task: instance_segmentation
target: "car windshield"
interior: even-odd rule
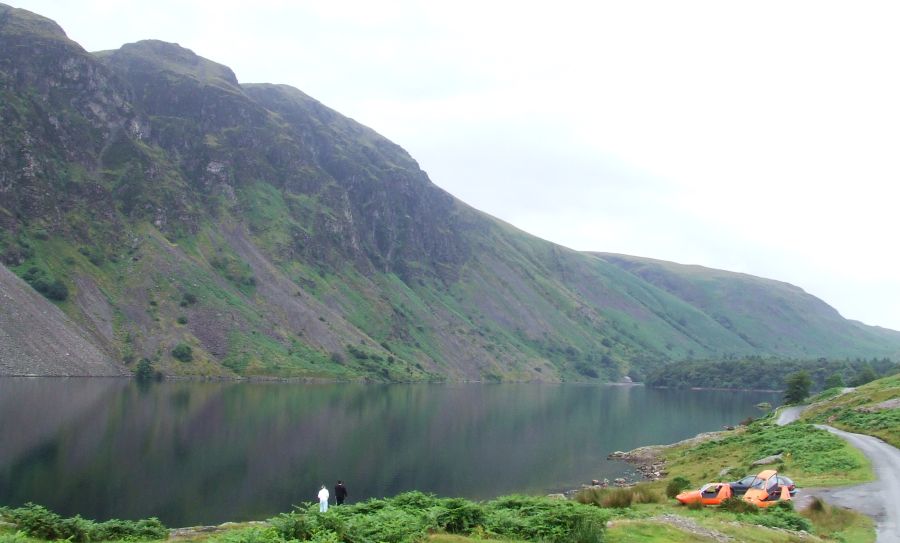
[[[765,489],[765,486],[766,480],[755,476],[750,485],[751,488],[763,490]]]
[[[779,480],[779,484],[786,486],[790,486],[794,485],[794,482],[789,478],[785,476],[780,476],[779,474],[778,478]]]
[[[738,485],[745,486],[749,486],[753,481],[756,477],[754,476],[748,476],[738,481]]]

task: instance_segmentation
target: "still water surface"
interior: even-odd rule
[[[759,414],[753,406],[761,401],[778,402],[777,393],[667,390],[612,386],[509,384],[392,385],[168,382],[141,387],[128,380],[0,378],[0,505],[18,505],[32,500],[65,514],[97,519],[157,516],[171,527],[266,518],[304,501],[313,501],[320,484],[332,487],[338,477],[346,481],[352,501],[415,489],[442,495],[482,499],[515,492],[542,493],[577,487],[593,478],[616,478],[628,467],[605,459],[608,452],[650,444],[672,442]]]

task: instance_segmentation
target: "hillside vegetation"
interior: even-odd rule
[[[153,40],[128,44],[116,50],[90,53],[68,38],[52,20],[0,4],[0,261],[60,308],[90,342],[129,373],[144,359],[167,375],[300,377],[309,379],[434,380],[612,380],[641,374],[668,361],[731,356],[826,357],[897,357],[900,334],[845,320],[825,303],[790,285],[726,272],[676,273],[678,266],[573,251],[536,238],[469,207],[434,185],[404,149],[292,87],[268,84],[241,84],[231,70],[177,45]],[[663,281],[647,270],[664,267]]]
[[[900,364],[889,359],[855,360],[802,360],[750,357],[749,358],[716,360],[691,360],[668,364],[651,371],[646,378],[646,383],[651,386],[681,388],[689,387],[776,390],[783,390],[785,376],[798,371],[809,372],[814,390],[827,389],[829,380],[838,379],[841,383],[850,385],[867,382],[881,376],[900,372]]]
[[[900,373],[862,385],[845,394],[839,394],[838,390],[825,391],[820,397],[812,399],[812,405],[800,416],[803,421],[823,423],[848,431],[876,436],[896,447],[900,448]]]

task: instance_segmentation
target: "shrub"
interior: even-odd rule
[[[620,508],[628,507],[634,504],[651,503],[658,503],[662,501],[662,496],[645,484],[640,484],[633,487],[625,488],[591,488],[582,490],[575,495],[575,500],[580,503],[585,504],[590,504],[607,508],[609,507]]]
[[[789,511],[794,511],[795,509],[794,502],[791,500],[787,500],[785,501],[779,501],[774,507],[778,509]]]
[[[136,367],[134,375],[135,379],[139,381],[146,382],[152,380],[154,376],[154,370],[152,364],[150,360],[146,358],[142,358]]]
[[[738,497],[729,497],[720,504],[720,509],[736,513],[758,513],[758,506],[749,503]]]
[[[151,518],[133,521],[112,519],[101,523],[95,523],[90,532],[92,541],[103,541],[126,540],[132,541],[164,539],[168,538],[168,530],[157,518]]]
[[[618,489],[612,489],[601,498],[601,507],[626,508],[631,506],[633,498],[632,489],[620,488]]]
[[[357,515],[349,517],[343,530],[342,535],[343,541],[358,541],[362,542],[373,541],[388,543],[404,543],[424,540],[429,528],[434,529],[425,511],[409,511],[390,505],[365,516]],[[329,516],[324,514],[323,519]]]
[[[23,532],[19,532],[12,534],[0,534],[0,543],[29,543],[26,536]]]
[[[826,511],[826,506],[825,502],[818,497],[817,496],[813,496],[808,506],[808,510],[816,512],[822,512]]]
[[[213,537],[208,540],[211,543],[282,543],[286,540],[279,534],[275,528],[271,526],[267,528],[250,528],[232,531]]]
[[[575,369],[578,373],[586,377],[593,378],[598,378],[599,376],[595,368],[591,367],[586,361],[580,361],[576,363]]]
[[[665,493],[668,498],[673,498],[691,486],[690,480],[680,476],[677,476],[670,480],[666,487]]]
[[[190,362],[193,360],[192,350],[190,346],[184,343],[180,343],[175,346],[171,352],[172,356],[180,361],[185,363]]]
[[[391,501],[393,505],[404,509],[425,510],[439,505],[440,500],[431,494],[427,494],[417,491],[410,491],[396,496]]]
[[[64,301],[68,298],[69,292],[67,287],[64,283],[57,279],[50,283],[46,292],[44,293],[49,299],[57,301]]]
[[[858,522],[858,517],[862,515],[841,507],[833,507],[825,503],[817,497],[813,497],[808,507],[799,513],[813,523],[816,532],[820,537],[824,536],[839,540],[840,533]]]
[[[153,518],[136,521],[120,520],[114,519],[99,523],[84,519],[79,516],[65,518],[39,505],[28,503],[24,507],[7,510],[4,516],[16,525],[21,532],[31,537],[48,540],[67,540],[72,542],[81,543],[116,540],[140,540],[163,539],[168,538],[168,530],[158,519]]]
[[[773,528],[778,528],[790,530],[812,532],[812,524],[808,519],[790,510],[777,507],[773,507],[768,510],[755,515],[748,515],[743,521]]]
[[[484,523],[485,517],[484,512],[480,506],[462,498],[446,499],[441,510],[436,516],[436,520],[438,527],[445,530],[450,533],[465,533],[475,527]]]
[[[297,512],[291,513],[284,513],[270,519],[269,522],[281,537],[286,540],[297,540],[304,541],[311,538],[317,527],[317,524],[312,516]]]
[[[574,502],[521,496],[508,496],[486,503],[485,508],[486,515],[485,528],[495,534],[505,538],[514,539],[546,541],[560,543],[573,541],[574,534],[580,530],[582,535],[589,536],[585,532],[593,533],[587,541],[596,541],[596,537],[602,537],[602,532],[606,522],[610,516],[608,512],[595,507]]]
[[[521,496],[509,496],[482,504],[459,498],[439,498],[419,492],[409,492],[390,499],[373,500],[334,508],[323,514],[316,511],[316,505],[308,504],[292,513],[280,515],[270,520],[272,537],[265,540],[265,530],[256,535],[244,533],[239,539],[228,538],[225,543],[282,543],[293,540],[304,541],[361,543],[365,542],[410,543],[424,541],[428,533],[441,530],[484,539],[508,539],[562,543],[597,543],[601,541],[609,513],[597,508],[572,502]]]
[[[61,516],[41,506],[32,503],[28,503],[20,508],[7,510],[4,516],[26,535],[36,538],[49,540],[73,538],[73,541],[83,541],[75,534],[64,532]]]
[[[179,324],[183,325],[187,324],[188,320],[186,316],[182,315],[177,318],[178,325]]]
[[[633,495],[632,502],[634,504],[661,503],[663,500],[662,496],[656,491],[652,490],[648,485],[642,484],[638,484],[632,488]]]
[[[348,344],[347,347],[348,352],[355,358],[361,360],[369,359],[369,355],[364,351],[351,344]]]
[[[687,504],[687,508],[690,510],[702,510],[704,506],[702,502],[698,501],[692,501]]]
[[[30,268],[28,272],[24,276],[34,289],[49,299],[56,301],[64,301],[68,298],[69,292],[67,286],[61,281],[57,279],[51,280],[40,275],[41,273],[39,269],[35,274],[30,273],[37,268]]]
[[[195,294],[188,292],[182,293],[182,298],[179,304],[182,307],[184,307],[195,304],[197,302],[197,298]]]

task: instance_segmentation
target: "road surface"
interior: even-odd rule
[[[783,408],[780,412],[776,423],[780,426],[788,424],[797,420],[802,412],[809,406],[803,405],[798,406],[792,406]]]
[[[873,517],[877,524],[877,543],[897,543],[900,539],[900,450],[875,437],[847,432],[824,425],[815,425],[839,436],[861,451],[871,461],[877,481],[870,483],[835,489],[823,494],[823,498],[830,503],[855,509]]]
[[[874,518],[877,525],[877,536],[876,543],[900,543],[900,450],[875,437],[847,432],[825,425],[815,425],[819,428],[824,429],[839,436],[861,451],[871,462],[876,478],[875,482],[858,485],[825,489],[810,489],[806,492],[800,491],[801,496],[814,494],[833,505],[852,508]],[[792,406],[781,410],[776,424],[784,425],[796,420],[807,406]]]

